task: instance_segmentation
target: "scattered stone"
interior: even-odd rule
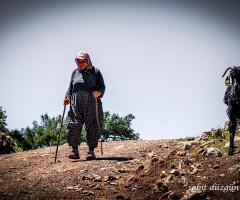
[[[214,129],[212,133],[212,136],[217,136],[218,137],[225,138],[225,136],[222,130],[223,129]]]
[[[210,130],[204,130],[203,133],[205,133],[209,136],[212,135],[212,131]]]
[[[173,190],[169,191],[162,195],[159,199],[164,199],[168,198],[168,196],[172,191]]]
[[[199,154],[201,154],[205,152],[207,150],[202,148],[201,148],[198,153]]]
[[[200,177],[200,179],[205,181],[206,179],[207,181],[207,176],[202,176],[204,177]]]
[[[191,141],[189,142],[188,142],[190,146],[190,147],[197,144],[197,142],[195,141]]]
[[[178,169],[182,169],[182,165],[183,161],[181,160],[178,165]]]
[[[175,155],[176,153],[176,149],[173,149],[170,153],[170,155]]]
[[[155,163],[155,162],[159,161],[159,159],[155,157],[151,159],[151,163]]]
[[[202,165],[200,164],[196,164],[196,168],[200,168]]]
[[[168,181],[173,180],[173,176],[171,175],[170,175],[166,178],[166,182],[170,182]]]
[[[220,177],[224,177],[225,175],[224,174],[220,174]]]
[[[50,155],[51,154],[46,153],[41,155],[43,157]]]
[[[156,156],[153,152],[152,152],[147,154],[150,158],[152,158]]]
[[[165,160],[164,158],[160,158],[159,161],[160,164],[162,164],[166,161]]]
[[[185,156],[186,154],[186,152],[184,151],[178,151],[176,154],[179,156]]]
[[[166,177],[165,173],[161,173],[160,176],[160,178],[165,178]]]
[[[189,150],[190,148],[190,146],[187,142],[185,145],[184,143],[183,149],[185,150]]]
[[[179,170],[180,175],[183,176],[186,174],[184,170]]]
[[[210,130],[206,130],[205,132],[204,130],[200,137],[202,141],[203,140],[207,140],[210,136],[211,134],[212,136],[212,131]]]
[[[187,190],[186,194],[183,196],[181,200],[187,200],[200,199],[200,197],[202,194],[203,193],[202,190],[194,190],[188,189],[190,190]]]
[[[116,149],[120,149],[124,147],[124,145],[120,145],[113,147]]]
[[[168,199],[175,200],[179,200],[179,198],[175,191],[173,191],[168,195]]]
[[[189,174],[193,175],[198,173],[200,171],[196,168]]]
[[[210,148],[207,149],[207,151],[206,156],[221,157],[222,155],[222,154],[218,149],[210,147]]]
[[[108,169],[105,167],[101,168],[100,167],[99,171],[106,171]]]
[[[205,147],[211,143],[210,141],[207,141],[201,145],[200,148],[204,148]]]
[[[95,175],[94,178],[94,180],[92,181],[97,182],[101,182],[102,181],[102,177],[99,175]]]
[[[162,171],[160,175],[160,178],[165,178],[166,176],[165,172],[166,173],[165,171]]]
[[[92,189],[97,190],[102,190],[102,188],[99,184],[97,185]]]
[[[201,139],[202,138],[198,137],[194,139],[195,142],[199,142]]]
[[[71,186],[67,187],[67,190],[71,190],[75,188],[72,187]]]
[[[123,186],[127,188],[132,186],[134,184],[139,181],[139,178],[135,176],[130,177],[126,182],[125,182]]]
[[[192,159],[191,161],[187,156],[184,161],[184,165],[185,163],[187,165],[192,163]]]
[[[108,184],[117,186],[118,184],[114,182],[111,182]]]
[[[240,169],[240,165],[238,164],[236,165],[235,165],[229,168],[229,171],[235,171],[236,169]]]
[[[139,165],[135,171],[137,172],[140,171],[144,169],[144,167],[145,166],[141,165],[140,166]]]
[[[118,172],[123,173],[129,173],[130,171],[131,170],[123,169],[119,169]]]
[[[87,194],[89,195],[93,195],[96,194],[92,191],[87,191]]]
[[[213,166],[213,170],[214,169],[220,168],[219,167],[218,163],[217,165]]]
[[[162,146],[162,147],[167,148],[168,148],[168,144],[164,143]]]
[[[83,180],[91,180],[92,179],[91,175],[85,175],[87,176],[83,176],[82,179]]]
[[[180,175],[180,174],[179,170],[175,169],[172,169],[170,173],[175,175],[176,176]]]
[[[104,176],[103,178],[103,182],[112,181],[118,179],[116,177],[112,176]]]

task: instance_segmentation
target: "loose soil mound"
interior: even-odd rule
[[[173,140],[131,141],[107,142],[103,142],[103,147],[104,155],[101,157],[100,144],[96,150],[97,160],[86,161],[86,153],[88,149],[86,143],[82,143],[79,148],[81,158],[77,160],[68,159],[67,155],[71,152],[71,148],[66,144],[59,147],[56,165],[54,162],[56,147],[52,147],[10,154],[0,155],[0,199],[99,199],[195,199],[239,199],[240,165],[240,157],[239,148],[237,148],[234,155],[230,157],[225,149],[221,149],[222,157],[208,157],[204,156],[200,153],[202,142],[198,142],[192,143],[189,150],[183,150],[183,145],[188,141],[180,139]],[[213,187],[214,185],[226,187],[224,191]],[[193,188],[193,194],[186,196],[189,188]],[[232,186],[227,191],[226,186]],[[239,146],[240,142],[235,142]],[[175,168],[175,172],[171,171]]]

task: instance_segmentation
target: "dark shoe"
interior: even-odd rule
[[[88,160],[92,160],[96,159],[96,157],[94,153],[94,151],[90,150],[87,152],[87,156],[86,159]]]
[[[74,150],[72,152],[68,157],[71,159],[80,159],[79,152],[80,151]]]

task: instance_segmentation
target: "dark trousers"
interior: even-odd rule
[[[67,135],[67,139],[69,146],[76,146],[80,145],[80,140],[82,128],[82,127],[85,122],[87,135],[86,137],[89,148],[96,148],[98,144],[98,141],[101,136],[102,129],[103,125],[103,113],[102,104],[100,98],[96,99],[98,100],[98,116],[99,120],[100,132],[99,131],[97,123],[96,114],[96,105],[95,100],[93,96],[94,95],[84,91],[79,91],[77,92],[72,94],[70,102],[70,111],[68,112],[67,121],[67,129],[66,131]]]

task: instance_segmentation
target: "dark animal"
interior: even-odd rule
[[[228,75],[225,80],[225,84],[228,86],[225,93],[224,98],[224,103],[228,106],[227,110],[227,114],[229,118],[229,122],[230,142],[229,150],[228,154],[233,156],[234,146],[234,140],[236,129],[237,124],[240,124],[240,66],[231,66],[226,70],[222,77],[224,77],[227,71],[230,70],[229,74]]]

